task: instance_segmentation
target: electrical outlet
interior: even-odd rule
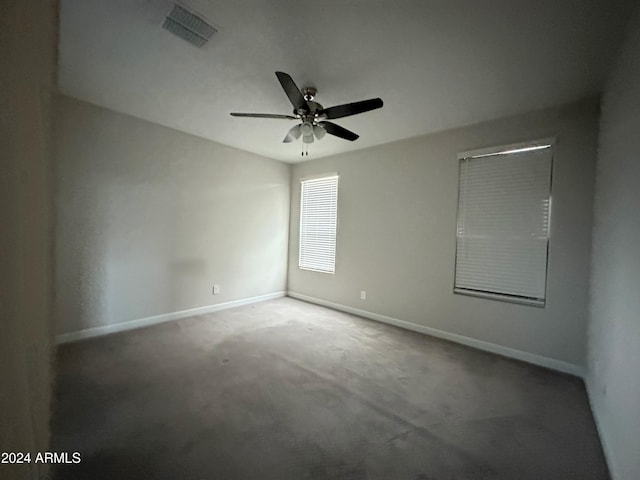
[[[215,294],[213,295],[220,294],[220,285],[216,284],[213,285],[213,289],[212,293]]]
[[[362,290],[360,293],[360,296],[361,300],[366,300],[366,291]]]

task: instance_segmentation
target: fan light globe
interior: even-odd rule
[[[313,133],[313,129],[311,125],[308,123],[303,123],[301,127],[301,133],[303,136],[307,136],[312,134]]]

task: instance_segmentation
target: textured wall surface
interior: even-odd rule
[[[286,285],[287,242],[290,198],[288,165],[234,149],[59,95],[55,100],[56,166],[56,274],[57,296],[55,310],[58,334],[282,291]],[[221,285],[221,294],[212,296],[213,283]]]
[[[588,384],[590,397],[614,480],[631,480],[640,478],[640,376],[638,369],[640,361],[640,252],[638,245],[640,234],[640,119],[640,9],[630,26],[628,38],[604,93],[600,129],[593,245],[589,348],[589,363]]]
[[[49,440],[49,415],[51,372],[51,331],[50,316],[51,294],[51,189],[50,162],[51,154],[49,93],[55,78],[57,14],[55,1],[3,0],[0,4],[0,281],[0,452],[46,451]],[[3,480],[45,478],[44,465],[31,463],[20,465],[0,464],[0,476]]]
[[[539,355],[581,367],[585,364],[586,327],[593,189],[597,138],[598,101],[591,99],[566,106],[399,142],[357,152],[294,165],[292,172],[292,212],[290,230],[289,290],[301,294]],[[546,308],[540,308],[453,294],[458,181],[458,152],[543,138],[556,135],[553,174],[553,197]],[[298,246],[300,178],[326,172],[339,172],[337,258],[335,275],[299,270],[298,265]],[[359,290],[367,290],[367,300],[360,300]]]

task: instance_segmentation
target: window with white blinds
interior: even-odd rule
[[[299,268],[333,274],[335,270],[337,211],[338,175],[301,181],[300,241],[299,250]]]
[[[474,155],[461,156],[460,161],[456,262],[454,292],[544,306],[546,295],[547,256],[550,228],[552,148],[550,144],[536,144],[523,147],[496,150]]]

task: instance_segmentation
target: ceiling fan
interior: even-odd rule
[[[383,107],[383,101],[379,98],[371,99],[325,108],[314,100],[318,90],[314,87],[307,87],[300,90],[288,73],[277,71],[275,73],[282,87],[294,108],[293,115],[255,113],[239,113],[233,112],[229,114],[236,117],[273,118],[278,119],[299,120],[300,123],[291,128],[284,139],[283,143],[288,143],[302,137],[304,144],[313,143],[314,137],[319,140],[323,138],[326,133],[351,141],[358,139],[359,135],[334,123],[326,121],[358,114]]]

